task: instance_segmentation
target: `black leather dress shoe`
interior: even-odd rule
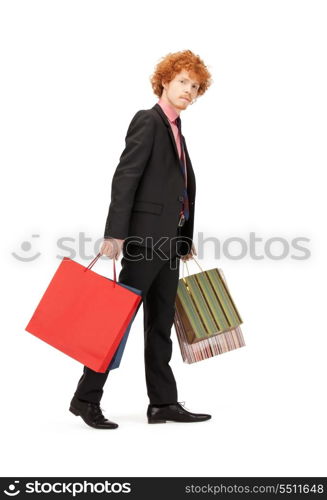
[[[163,406],[158,406],[150,404],[148,407],[147,413],[148,423],[154,424],[155,423],[166,423],[166,421],[183,422],[198,422],[207,420],[211,418],[211,415],[207,414],[192,413],[188,411],[178,402],[176,403]]]
[[[90,426],[94,428],[103,429],[113,429],[118,427],[118,424],[111,421],[105,418],[100,407],[99,403],[95,403],[83,401],[74,396],[71,401],[69,410],[76,416],[81,416],[85,423]]]

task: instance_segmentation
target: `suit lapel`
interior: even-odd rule
[[[188,152],[185,139],[183,135],[182,134],[182,138],[184,146],[185,156],[186,160],[187,176],[187,188],[190,201],[193,201],[195,196],[195,177],[192,164]]]

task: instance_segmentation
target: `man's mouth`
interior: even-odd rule
[[[186,97],[181,97],[181,99],[186,100],[188,102],[190,102],[190,100]]]

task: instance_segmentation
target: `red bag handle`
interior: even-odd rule
[[[89,269],[91,269],[98,259],[100,258],[101,254],[102,253],[98,253],[94,259],[91,262],[84,270],[84,272]],[[113,258],[113,267],[114,281],[116,284],[116,271],[115,258]]]

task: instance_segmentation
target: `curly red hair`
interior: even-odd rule
[[[153,74],[150,78],[150,80],[154,93],[159,97],[161,97],[163,89],[162,82],[169,83],[177,74],[183,70],[188,71],[193,79],[196,79],[199,83],[199,89],[197,95],[199,96],[204,94],[212,82],[211,75],[206,66],[200,57],[189,50],[185,50],[173,53],[169,53],[161,59],[161,60],[157,65]]]

